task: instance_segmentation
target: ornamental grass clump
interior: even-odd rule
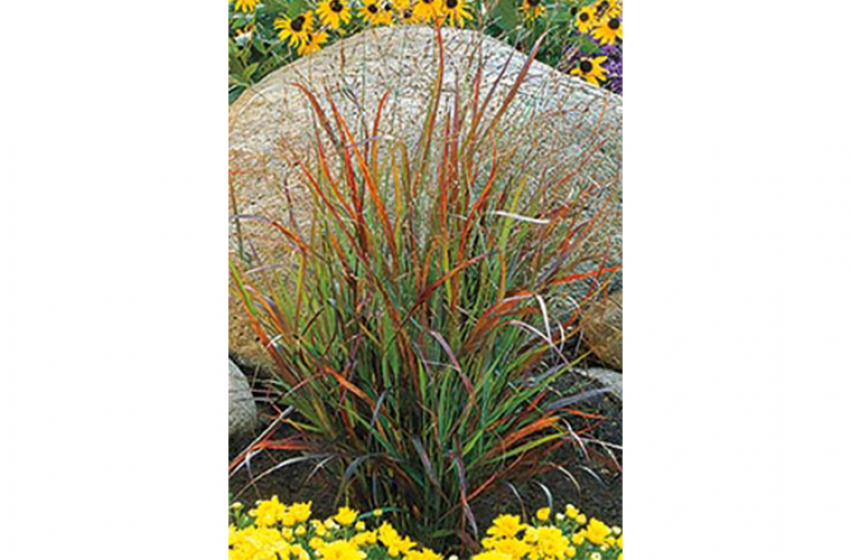
[[[296,432],[274,446],[299,451],[339,480],[338,496],[364,509],[386,506],[408,513],[398,525],[432,547],[473,547],[479,531],[472,504],[504,482],[525,479],[553,465],[546,461],[560,447],[576,443],[584,453],[583,432],[570,425],[581,397],[553,384],[573,366],[582,309],[613,276],[603,252],[592,240],[606,213],[605,203],[590,212],[588,202],[598,186],[582,179],[581,169],[602,144],[595,139],[577,155],[576,168],[530,176],[527,153],[504,131],[522,128],[522,122],[502,123],[531,64],[531,56],[502,97],[483,87],[480,72],[467,90],[458,86],[448,98],[443,93],[443,65],[439,64],[430,102],[423,110],[421,136],[411,147],[402,139],[379,134],[388,94],[380,99],[371,123],[345,121],[331,92],[322,95],[298,86],[313,108],[316,123],[310,157],[291,148],[290,158],[313,197],[314,210],[309,224],[271,218],[270,227],[291,250],[290,263],[267,263],[249,272],[232,262],[232,284],[258,336],[274,362],[283,420]],[[439,32],[437,38],[442,62],[443,45]]]

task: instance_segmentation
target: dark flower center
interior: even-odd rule
[[[389,3],[385,3],[384,7],[385,11],[392,11],[393,8],[391,4]]]
[[[527,0],[528,5],[533,8],[537,6],[540,2],[540,0]]]
[[[613,30],[617,30],[620,26],[620,20],[617,18],[610,18],[608,22],[608,27]]]
[[[423,4],[429,5],[430,4],[434,1],[432,0],[421,0]]]
[[[584,60],[580,62],[579,67],[582,73],[587,73],[591,71],[593,67],[593,66],[590,61],[586,60]]]
[[[330,9],[334,12],[338,13],[343,11],[344,7],[340,1],[341,0],[332,0],[330,4]]]
[[[368,6],[367,9],[370,13],[374,14],[378,12],[378,7],[374,4],[372,4]]]
[[[453,9],[457,7],[458,3],[458,0],[446,0],[446,5],[449,9]]]
[[[305,18],[303,16],[299,16],[291,21],[291,30],[298,32],[302,31],[305,22]]]
[[[583,22],[584,22],[588,21],[590,17],[588,13],[586,12],[584,12],[579,15],[579,20]]]
[[[405,19],[409,19],[411,18],[413,13],[411,9],[405,9],[403,13],[403,18]]]

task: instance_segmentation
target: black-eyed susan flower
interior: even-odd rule
[[[245,13],[256,11],[255,10],[259,0],[235,0],[234,5],[234,11],[239,10]]]
[[[593,6],[597,19],[602,19],[606,17],[616,16],[622,14],[622,6],[620,0],[598,0]]]
[[[611,16],[600,21],[598,25],[594,27],[591,34],[593,38],[599,41],[601,45],[613,45],[618,38],[622,40],[623,34],[622,19],[618,16]]]
[[[399,22],[403,24],[409,24],[424,23],[415,16],[413,6],[411,0],[393,0],[393,3],[397,11]]]
[[[546,10],[545,6],[543,4],[543,0],[523,0],[521,7],[524,13],[525,20],[534,20],[541,16]]]
[[[389,10],[385,7],[390,4],[389,0],[364,0],[364,5],[360,9],[360,15],[366,22],[373,26],[388,25],[392,23],[392,4]]]
[[[335,30],[339,30],[343,24],[348,24],[351,18],[351,11],[346,0],[322,0],[317,6],[316,10],[322,24],[327,26]]]
[[[279,37],[281,41],[285,41],[289,40],[290,46],[298,46],[302,44],[306,41],[308,36],[313,30],[313,13],[309,11],[301,14],[291,19],[283,14],[274,20],[274,27],[280,30]]]
[[[467,0],[443,0],[443,14],[449,19],[450,23],[453,27],[464,27],[465,23],[465,20],[471,20],[473,17],[471,13],[467,10]]]
[[[576,75],[580,76],[590,83],[599,86],[606,78],[607,70],[601,66],[607,57],[601,56],[599,57],[584,57],[580,59],[575,68],[570,71],[570,75]],[[580,524],[585,524],[583,520]],[[579,515],[576,519],[579,521]]]
[[[425,23],[433,21],[440,18],[443,10],[443,0],[418,0],[413,9],[413,17],[417,19],[417,21]]]
[[[578,11],[575,22],[577,30],[581,33],[588,33],[599,23],[595,15],[595,11],[593,6],[588,6]]]

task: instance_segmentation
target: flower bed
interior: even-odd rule
[[[622,51],[622,0],[583,0],[563,1],[529,0],[232,0],[230,5],[229,46],[229,94],[231,102],[245,89],[275,69],[296,59],[316,52],[339,39],[370,27],[397,25],[439,25],[480,29],[489,35],[500,38],[528,53],[539,36],[546,34],[537,55],[540,60],[618,93],[622,91],[621,55]]]
[[[443,555],[420,544],[401,534],[390,522],[383,520],[385,512],[381,510],[361,513],[346,507],[340,508],[336,514],[323,520],[312,518],[311,503],[282,504],[275,495],[271,499],[257,502],[256,507],[246,513],[240,503],[231,505],[229,535],[229,559],[234,560],[384,560],[399,558],[405,560],[443,560]],[[598,519],[589,519],[574,506],[568,504],[564,511],[553,515],[550,508],[539,509],[531,523],[524,523],[519,516],[508,514],[497,517],[477,547],[481,550],[470,560],[563,560],[567,558],[582,560],[622,560],[623,537],[619,527],[610,527]],[[448,560],[457,560],[457,556],[450,556]]]

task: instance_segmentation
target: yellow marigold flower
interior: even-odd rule
[[[488,548],[495,551],[507,554],[514,560],[520,560],[531,551],[530,545],[523,541],[515,538],[511,538],[507,539],[490,539],[492,542]]]
[[[310,556],[308,552],[299,544],[291,544],[289,552],[290,552],[290,556],[296,560],[310,560]]]
[[[344,526],[351,525],[357,519],[358,512],[354,510],[347,507],[340,507],[337,514],[334,518],[337,522]]]
[[[551,509],[547,507],[543,507],[536,511],[536,518],[540,521],[545,521],[549,519],[551,514]]]
[[[519,532],[527,527],[525,524],[521,523],[519,516],[515,515],[504,514],[499,516],[493,520],[492,526],[487,530],[487,534],[497,537],[508,538],[513,538]]]
[[[242,503],[240,502],[235,502],[230,506],[235,510],[240,510],[244,507]]]
[[[579,531],[571,536],[571,542],[576,545],[580,545],[584,543],[585,538],[584,531]]]
[[[234,10],[240,10],[244,13],[252,12],[255,10],[259,0],[235,0],[234,5]]]
[[[405,555],[418,544],[416,543],[406,536],[406,537],[393,540],[390,542],[385,544],[388,550],[388,554],[392,557],[396,557],[400,555]]]
[[[509,555],[501,552],[493,551],[487,551],[473,556],[470,560],[512,560],[512,557]]]
[[[425,23],[434,21],[435,19],[439,19],[443,11],[443,0],[418,0],[413,9],[412,17],[416,18],[418,22]]]
[[[336,30],[340,29],[344,24],[348,24],[351,19],[351,11],[346,0],[322,0],[317,6],[316,11],[322,24]]]
[[[290,527],[285,527],[282,531],[282,535],[285,540],[290,541],[292,540],[293,536],[293,531]]]
[[[358,549],[356,544],[350,541],[342,540],[338,540],[326,544],[322,550],[322,556],[323,560],[364,560],[367,554]]]
[[[617,560],[623,560],[623,555],[621,552],[618,556]]]
[[[389,0],[364,0],[364,4],[360,9],[360,15],[366,22],[373,26],[388,25],[392,24],[393,8]]]
[[[443,15],[447,17],[453,27],[459,27],[463,28],[465,25],[465,20],[470,20],[474,17],[467,9],[466,0],[443,0]]]
[[[585,537],[591,542],[598,545],[602,544],[611,532],[610,528],[602,522],[595,518],[592,518],[585,530]]]
[[[428,548],[424,547],[422,551],[418,551],[414,550],[408,552],[405,556],[405,560],[443,560],[443,556],[439,554]]]
[[[580,513],[580,511],[576,507],[571,504],[568,504],[565,509],[565,512],[568,518],[575,519]]]
[[[543,4],[542,0],[523,0],[521,7],[524,13],[525,20],[533,21],[542,15],[547,10]]]
[[[299,502],[291,504],[289,511],[295,519],[296,523],[303,523],[308,521],[311,515],[312,502]]]
[[[322,537],[329,531],[327,529],[323,524],[319,523],[321,524],[315,526],[315,532],[317,536]]]
[[[298,525],[293,533],[297,536],[304,536],[307,532],[306,527],[303,525]]]
[[[378,536],[375,531],[364,531],[355,535],[352,539],[352,541],[359,545],[372,544],[376,544]]]
[[[358,521],[355,525],[355,529],[360,532],[364,531],[366,528],[366,523],[362,521]]]
[[[566,556],[570,543],[568,539],[559,528],[552,527],[539,527],[527,529],[525,540],[532,545],[532,549],[529,555],[533,560],[544,558],[555,558],[562,559]]]
[[[569,558],[573,558],[576,556],[577,552],[575,548],[573,547],[569,547],[567,550],[567,557]]]
[[[380,508],[374,509],[372,513],[374,517],[381,517],[383,514],[383,510]]]
[[[594,28],[591,33],[592,37],[598,40],[601,45],[611,45],[615,43],[617,39],[623,39],[623,31],[622,22],[620,16],[610,16],[600,21]]]
[[[578,11],[575,22],[577,30],[581,33],[589,33],[598,23],[593,6],[588,6]]]
[[[285,512],[285,506],[279,502],[278,498],[275,494],[271,499],[257,502],[257,506],[248,513],[255,518],[255,524],[260,527],[273,525],[279,521],[283,516]]]
[[[616,543],[619,549],[623,549],[623,535],[620,535],[617,540]]]
[[[392,541],[400,538],[400,536],[393,526],[385,521],[378,529],[378,533],[379,537],[386,546],[388,541]]]
[[[281,518],[281,521],[284,526],[290,527],[296,524],[295,518],[291,511],[288,509]]]
[[[298,46],[306,40],[309,33],[313,31],[313,13],[309,11],[301,14],[291,19],[283,14],[274,20],[274,27],[279,30],[279,37],[281,41],[285,41],[289,40],[290,46]]]
[[[579,525],[583,525],[587,522],[587,518],[585,514],[579,514],[576,518],[576,520]],[[603,58],[605,57],[600,57]]]

